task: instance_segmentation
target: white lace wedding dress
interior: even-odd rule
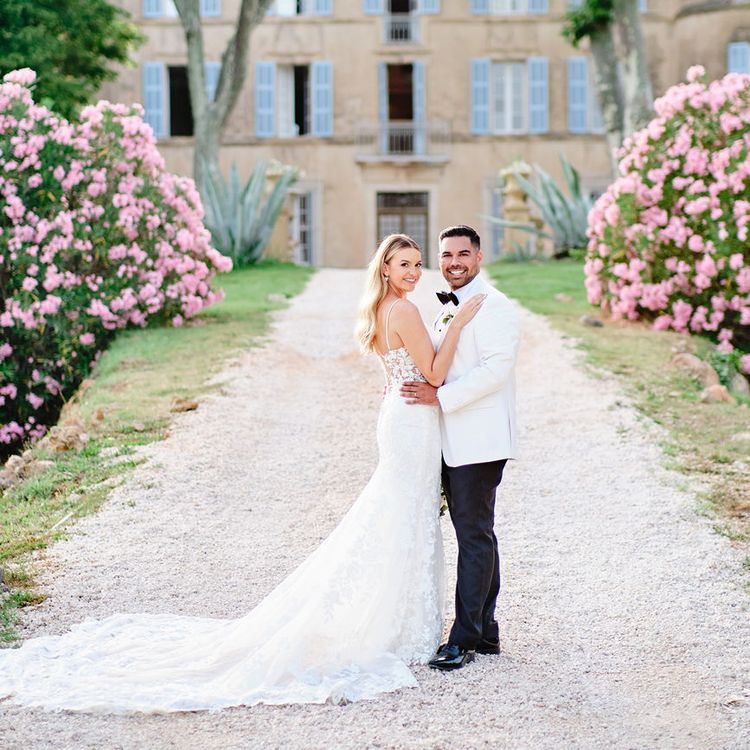
[[[423,379],[405,348],[391,350],[382,358],[388,383],[378,422],[379,464],[367,486],[337,527],[319,548],[246,616],[231,621],[166,615],[117,614],[100,621],[86,621],[64,635],[32,638],[17,649],[0,650],[0,697],[11,703],[55,709],[116,712],[138,711],[149,712],[212,709],[240,705],[301,703],[365,699],[417,683],[408,665],[426,662],[436,648],[442,629],[444,559],[438,519],[439,503],[440,439],[437,408],[405,404],[397,389],[403,380]]]

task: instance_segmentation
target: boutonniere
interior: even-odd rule
[[[448,311],[443,317],[442,317],[440,322],[444,326],[448,324],[452,319],[456,313]]]

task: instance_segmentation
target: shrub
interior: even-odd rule
[[[82,110],[79,124],[72,124],[33,102],[31,91],[35,78],[33,71],[26,69],[7,74],[0,86],[0,452],[9,453],[25,439],[40,437],[57,415],[65,396],[72,392],[118,329],[167,321],[176,326],[222,296],[210,287],[214,273],[231,269],[231,261],[210,246],[210,237],[202,222],[202,206],[193,182],[166,172],[150,127],[141,120],[142,108],[100,102]]]
[[[246,266],[259,261],[270,239],[290,187],[298,180],[298,171],[292,167],[279,165],[276,169],[278,176],[269,193],[265,195],[269,170],[267,163],[261,160],[255,166],[244,188],[240,184],[239,172],[235,162],[231,167],[228,182],[220,175],[212,178],[210,170],[205,169],[206,177],[203,191],[206,212],[205,223],[209,230],[214,244],[221,252],[230,257],[237,266]]]
[[[655,102],[656,119],[626,141],[620,153],[619,177],[597,201],[589,214],[586,284],[589,301],[611,311],[614,318],[636,319],[642,316],[653,321],[654,328],[707,334],[719,343],[720,350],[750,350],[750,152],[750,75],[733,74],[708,84],[703,68],[697,65],[688,71],[688,82],[674,86]],[[743,357],[742,366],[750,373],[750,358]]]

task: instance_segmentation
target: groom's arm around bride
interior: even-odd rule
[[[440,268],[453,293],[438,317],[433,332],[434,343],[439,344],[458,305],[478,292],[488,294],[484,304],[473,320],[462,330],[454,359],[442,386],[435,388],[428,384],[411,382],[402,384],[401,394],[410,404],[440,404],[443,463],[442,480],[459,546],[455,621],[448,639],[430,663],[434,668],[453,669],[463,666],[474,658],[474,652],[495,653],[499,652],[499,634],[494,612],[500,585],[499,562],[494,527],[495,494],[508,459],[517,457],[514,372],[519,340],[519,318],[512,303],[479,275],[482,258],[479,235],[469,227],[462,225],[445,229],[440,236]]]

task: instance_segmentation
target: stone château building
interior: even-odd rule
[[[235,160],[245,176],[258,159],[274,159],[299,166],[304,175],[293,193],[291,230],[296,260],[317,265],[358,267],[365,264],[381,236],[393,231],[406,231],[424,244],[429,265],[434,265],[439,228],[457,222],[471,223],[482,230],[485,253],[494,258],[502,249],[502,233],[481,216],[501,211],[497,172],[519,158],[560,176],[558,155],[564,152],[592,191],[602,189],[609,181],[606,147],[586,50],[574,50],[560,34],[564,13],[579,0],[277,0],[265,21],[253,32],[247,80],[225,134],[222,158],[225,170]],[[103,95],[116,101],[142,101],[171,170],[192,173],[192,119],[187,87],[185,38],[171,0],[120,0],[149,40],[135,54],[136,66],[105,87]],[[750,3],[728,0],[640,0],[655,95],[681,79],[690,65],[703,64],[712,78],[731,70],[750,73]],[[208,92],[216,85],[220,59],[238,13],[239,0],[202,0]]]

